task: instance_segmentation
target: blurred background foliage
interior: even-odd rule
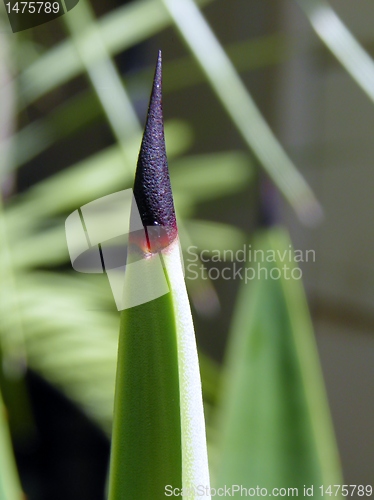
[[[0,212],[0,306],[1,386],[22,486],[30,499],[103,499],[108,458],[119,320],[105,275],[77,274],[71,268],[65,238],[64,220],[71,211],[101,196],[131,187],[157,51],[161,47],[164,58],[164,107],[167,149],[182,245],[210,251],[242,248],[244,244],[283,250],[290,244],[286,232],[264,229],[279,222],[287,224],[297,245],[315,248],[328,238],[310,227],[326,227],[318,197],[327,201],[325,221],[334,196],[307,165],[320,162],[321,151],[306,125],[317,115],[308,92],[294,91],[303,62],[313,60],[312,70],[336,65],[351,80],[365,99],[373,100],[374,68],[368,49],[360,45],[349,30],[329,4],[320,0],[274,1],[171,0],[95,1],[82,0],[70,13],[50,23],[13,35],[5,18],[1,19],[0,78],[0,169],[2,192]],[[256,281],[241,291],[236,305],[239,281],[209,280],[206,272],[198,280],[190,279],[187,266],[187,281],[198,335],[213,484],[258,484],[266,488],[341,483],[342,479],[310,319],[300,283]],[[369,483],[370,453],[356,464],[351,455],[343,456],[344,474],[351,484]],[[304,269],[310,296],[323,302],[323,295],[314,293],[313,268]],[[333,144],[322,144],[328,159],[345,143],[338,137]],[[5,453],[6,420],[1,428],[1,453]],[[374,400],[367,400],[363,413],[369,414]],[[339,447],[344,447],[345,432],[338,434]],[[298,140],[300,123],[305,135]],[[280,130],[281,143],[272,130]],[[334,422],[341,416],[333,410]],[[364,440],[373,441],[373,433]]]

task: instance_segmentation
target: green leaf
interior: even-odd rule
[[[109,124],[118,143],[122,148],[123,155],[128,158],[125,146],[125,140],[139,133],[141,129],[139,121],[116,66],[112,60],[106,44],[96,23],[93,11],[87,0],[80,0],[74,11],[74,15],[65,15],[63,19],[70,33],[70,37],[73,42],[97,96],[105,113]],[[81,37],[82,31],[86,32],[88,40]]]
[[[322,41],[371,100],[374,101],[374,62],[371,56],[364,49],[341,20],[326,0],[297,0],[297,2],[304,11],[317,34]]]
[[[223,252],[227,251],[227,255],[230,257],[233,251],[243,248],[245,241],[245,232],[231,225],[215,222],[203,220],[187,220],[185,224],[192,241],[196,246],[190,249],[195,257],[197,248],[202,249],[207,253],[217,252]]]
[[[237,192],[245,188],[253,178],[254,172],[253,166],[247,154],[237,151],[224,152],[198,155],[177,159],[171,163],[171,175],[177,206],[188,207],[200,202],[205,202],[220,197],[229,195]]]
[[[254,70],[271,65],[280,63],[290,59],[294,52],[289,39],[282,33],[276,33],[242,41],[238,41],[225,45],[228,54],[238,71],[243,71]],[[166,63],[164,67],[164,94],[202,83],[206,80],[203,72],[194,58],[188,55]],[[149,72],[148,68],[137,77],[128,79],[129,87],[132,91],[136,83],[139,85],[140,77]]]
[[[310,318],[301,281],[292,277],[301,275],[294,262],[289,238],[282,229],[274,229],[257,238],[254,248],[262,251],[264,256],[254,261],[254,249],[248,267],[256,270],[256,275],[252,281],[242,285],[232,328],[225,365],[223,390],[217,432],[217,446],[219,450],[215,479],[217,485],[232,484],[278,488],[298,487],[300,497],[304,485],[317,487],[324,484],[342,484],[338,455]]]
[[[98,101],[92,89],[87,89],[71,97],[54,109],[46,116],[27,125],[14,135],[13,139],[17,146],[12,149],[13,156],[12,160],[13,168],[25,163],[49,147],[55,142],[76,132],[80,129],[101,118],[102,110]],[[293,53],[290,42],[283,34],[275,34],[234,43],[229,45],[227,50],[237,68],[241,70],[256,69],[263,66],[276,64],[290,58]],[[204,75],[192,57],[184,57],[164,64],[164,94],[204,82]],[[135,96],[144,85],[144,81],[150,80],[153,69],[147,68],[143,70],[139,70],[125,77],[126,85],[130,95]],[[74,120],[70,119],[74,114]]]
[[[139,136],[127,142],[128,156],[133,161],[124,162],[120,148],[116,145],[111,146],[75,164],[37,184],[28,190],[25,194],[15,198],[13,202],[8,206],[6,214],[9,233],[13,238],[15,233],[22,237],[35,224],[52,216],[72,210],[94,199],[101,197],[128,186],[133,177],[133,167],[136,163],[136,157],[138,152]],[[180,120],[171,120],[165,123],[165,137],[171,143],[167,153],[171,159],[187,150],[191,145],[193,139],[191,128],[184,122]]]
[[[13,169],[26,163],[42,152],[47,149],[58,140],[78,132],[82,128],[90,124],[101,116],[102,111],[94,93],[91,91],[83,91],[67,99],[63,103],[52,110],[45,116],[26,125],[14,134],[12,139],[16,145],[12,150],[13,155],[12,162]],[[70,119],[74,114],[74,120]]]
[[[172,22],[159,0],[141,0],[123,6],[109,13],[98,22],[98,28],[101,37],[110,54],[114,55],[145,40],[168,26]],[[21,104],[26,105],[31,103],[43,95],[77,76],[84,71],[84,65],[74,47],[72,40],[68,39],[51,49],[23,71],[19,78]],[[91,30],[86,30],[81,33],[80,40],[82,44],[90,45]],[[74,16],[79,4],[73,11],[65,16]],[[200,4],[205,5],[212,0],[200,0]],[[100,60],[101,54],[93,54],[96,60]]]
[[[182,268],[180,249],[178,241],[163,252],[163,261],[172,299],[178,347],[178,357],[181,415],[182,443],[183,488],[189,492],[192,488],[196,489],[199,485],[209,488],[210,483],[209,476],[204,416],[203,411],[200,375],[194,329]],[[192,500],[198,497],[196,493],[186,496]],[[211,495],[206,495],[207,500]]]
[[[109,435],[111,430],[114,392],[116,354],[118,343],[118,329],[119,319],[113,304],[113,299],[107,278],[103,275],[84,275],[73,272],[65,275],[49,272],[33,272],[28,274],[24,273],[18,278],[18,298],[24,326],[24,344],[28,366],[39,374],[60,390],[76,404]],[[11,325],[12,317],[3,315],[3,327],[6,332]],[[6,302],[3,311],[7,310]]]
[[[121,324],[112,443],[111,478],[109,499],[113,500],[125,498],[140,499],[148,498],[161,499],[165,497],[165,486],[170,484],[181,489],[182,484],[182,466],[178,363],[175,327],[170,293],[159,298],[124,311],[121,316]]]
[[[22,490],[20,485],[12,448],[10,436],[6,416],[6,410],[3,403],[2,397],[0,392],[0,500],[21,500],[23,496]]]
[[[159,279],[167,280],[167,287],[170,291],[160,297],[122,310],[118,358],[111,457],[109,500],[121,500],[128,497],[136,500],[165,498],[165,486],[170,485],[176,488],[189,488],[201,484],[209,486],[209,477],[201,387],[196,346],[191,314],[183,277],[178,239],[161,252],[166,271],[163,275],[159,254],[143,260],[143,275],[141,281],[136,263],[127,265],[125,281],[125,291],[131,300],[154,289]]]

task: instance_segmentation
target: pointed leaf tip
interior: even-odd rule
[[[146,123],[138,160],[134,186],[134,194],[143,224],[148,230],[148,244],[150,239],[153,241],[152,250],[158,250],[169,245],[177,237],[177,228],[167,160],[164,133],[164,127],[162,105],[162,59],[161,52],[159,50]],[[157,230],[151,231],[149,226],[156,226]],[[154,238],[150,238],[150,232],[154,233]]]

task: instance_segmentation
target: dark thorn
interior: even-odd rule
[[[134,186],[134,194],[144,227],[148,227],[148,241],[157,239],[159,243],[151,241],[156,250],[166,246],[172,242],[177,236],[177,228],[167,160],[165,143],[162,104],[162,66],[161,51],[159,51],[146,123],[138,160]],[[151,236],[152,230],[149,226],[157,226],[157,238]]]

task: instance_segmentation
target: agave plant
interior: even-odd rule
[[[161,51],[157,63],[147,121],[140,151],[134,186],[134,196],[145,231],[139,235],[135,227],[130,227],[127,276],[124,288],[125,298],[135,296],[140,287],[141,304],[127,308],[122,312],[115,401],[110,475],[109,498],[113,500],[124,498],[164,498],[167,485],[185,492],[192,491],[200,485],[209,488],[209,475],[202,398],[195,335],[183,275],[179,242],[165,148],[162,100]],[[157,288],[158,280],[166,280],[169,292],[149,301],[146,290]],[[144,254],[142,275],[134,264],[139,253]],[[160,270],[160,255],[165,269],[165,277]],[[184,497],[194,499],[196,495],[184,493]]]
[[[199,204],[238,194],[256,180],[253,154],[302,220],[308,223],[319,220],[321,209],[315,196],[266,123],[238,72],[290,58],[285,38],[278,34],[223,47],[199,8],[210,1],[175,0],[147,0],[128,3],[96,20],[88,0],[81,0],[74,10],[55,22],[68,34],[51,47],[33,38],[30,31],[8,39],[10,47],[2,46],[1,71],[4,91],[1,95],[1,179],[3,190],[0,219],[1,324],[0,333],[5,379],[23,377],[26,365],[63,393],[107,434],[111,435],[119,320],[105,276],[82,275],[65,268],[69,261],[64,232],[64,219],[72,211],[93,200],[133,185],[141,129],[134,106],[134,90],[149,85],[149,69],[121,77],[113,58],[171,26],[177,29],[188,48],[188,56],[164,64],[165,99],[174,91],[204,81],[211,87],[251,154],[238,150],[195,155],[188,154],[194,139],[190,124],[180,120],[166,120],[165,131],[181,246],[185,248],[192,244],[201,249],[239,247],[250,237],[235,225],[199,219]],[[228,353],[221,373],[215,362],[200,352],[200,360],[212,483],[214,487],[229,482],[260,482],[266,487],[273,487],[269,477],[278,478],[277,486],[300,483],[290,469],[299,471],[298,477],[311,484],[342,482],[307,309],[298,283],[270,282],[243,285],[229,336]],[[325,1],[298,1],[321,39],[371,98],[373,62]],[[67,167],[17,194],[10,189],[17,168],[30,168],[31,161],[63,141],[105,120],[114,138],[110,144],[80,160],[67,160]],[[150,314],[176,316],[174,299],[164,297],[140,307],[140,314],[130,309],[121,314],[121,346],[124,342],[125,324],[149,321]],[[200,277],[198,281],[186,280],[194,310],[205,312],[217,308],[217,294],[211,282]],[[27,124],[25,109],[34,111],[48,105],[47,99],[80,75],[88,76],[89,86],[62,101]],[[166,358],[171,373],[169,390],[180,391],[181,375],[176,376],[177,334],[171,327]],[[271,231],[257,244],[282,249],[289,244],[285,232]],[[176,456],[183,447],[183,432],[175,419],[172,443]],[[170,270],[178,258],[165,256],[166,271],[183,289],[181,275]],[[176,471],[176,483],[182,486],[183,455],[171,465]],[[330,37],[326,22],[334,22],[339,36]],[[143,343],[140,353],[151,355],[155,345]],[[121,347],[119,364],[133,361]],[[12,477],[18,493],[16,474],[0,470],[0,477]],[[10,399],[6,400],[11,422],[14,415]],[[17,127],[13,126],[18,112],[23,113]],[[128,383],[136,400],[136,385]],[[278,459],[286,449],[288,460]],[[305,458],[297,461],[295,449]],[[154,395],[153,385],[143,384]],[[264,464],[272,464],[267,476]],[[165,481],[150,475],[149,481]]]

